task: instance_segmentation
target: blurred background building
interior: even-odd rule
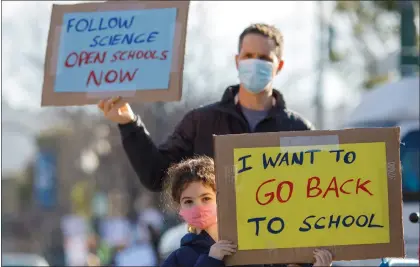
[[[159,237],[169,228],[178,224],[177,216],[166,211],[158,194],[153,194],[142,188],[124,153],[117,127],[105,121],[95,107],[40,108],[43,65],[52,1],[34,2],[2,2],[3,55],[2,62],[2,221],[2,250],[6,252],[23,252],[41,254],[53,265],[83,265],[94,253],[104,263],[116,258],[131,257],[125,249],[130,246],[146,253],[142,244],[148,244],[158,260]],[[337,129],[342,127],[365,94],[373,88],[407,77],[419,75],[419,1],[375,1],[229,2],[192,2],[190,9],[182,101],[177,103],[133,104],[133,108],[144,120],[155,142],[161,143],[172,131],[174,126],[189,109],[218,100],[227,86],[238,82],[234,61],[239,33],[252,22],[265,22],[277,25],[285,37],[285,68],[274,83],[283,92],[290,108],[297,111],[315,123],[318,129]]]

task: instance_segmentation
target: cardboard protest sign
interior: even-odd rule
[[[217,191],[219,239],[234,241],[238,244],[238,251],[226,260],[227,265],[290,263],[306,263],[313,262],[313,249],[318,248],[327,248],[334,254],[334,260],[349,260],[404,256],[404,247],[402,223],[402,209],[401,174],[399,152],[400,139],[399,128],[376,128],[372,129],[351,129],[335,131],[311,131],[266,133],[214,136]]]
[[[182,94],[182,84],[185,44],[189,1],[113,1],[109,2],[86,3],[71,5],[53,5],[45,62],[44,79],[41,106],[59,106],[95,104],[101,99],[114,96],[121,96],[128,101],[136,102],[159,101],[179,101]]]

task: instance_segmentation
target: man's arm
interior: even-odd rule
[[[189,157],[193,155],[193,141],[195,134],[194,111],[190,111],[176,127],[175,130],[161,146],[157,147],[152,140],[145,126],[138,116],[134,122],[123,125],[119,125],[121,135],[124,149],[138,177],[143,185],[149,190],[157,192],[162,191],[164,177],[166,171],[170,164],[176,163],[180,161],[184,158]]]

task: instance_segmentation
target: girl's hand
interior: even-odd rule
[[[332,264],[332,254],[328,250],[322,249],[315,249],[314,252],[315,263],[313,265],[314,267],[327,266],[331,266]]]
[[[231,241],[221,240],[220,240],[213,245],[212,245],[209,252],[209,256],[216,259],[221,260],[223,260],[224,257],[227,256],[231,255],[236,252],[236,245],[234,245]]]

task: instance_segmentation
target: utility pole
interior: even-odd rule
[[[400,43],[401,47],[400,54],[400,69],[401,77],[406,77],[415,75],[418,70],[419,66],[419,59],[417,47],[416,42],[416,27],[414,22],[415,16],[413,1],[409,0],[401,0],[397,2],[400,12]]]
[[[319,44],[318,51],[319,55],[318,58],[317,69],[318,73],[315,91],[316,121],[316,129],[323,129],[324,127],[324,76],[326,56],[326,49],[325,36],[327,28],[325,22],[323,1],[318,1],[317,4],[318,9],[318,13],[319,35],[318,46]]]

